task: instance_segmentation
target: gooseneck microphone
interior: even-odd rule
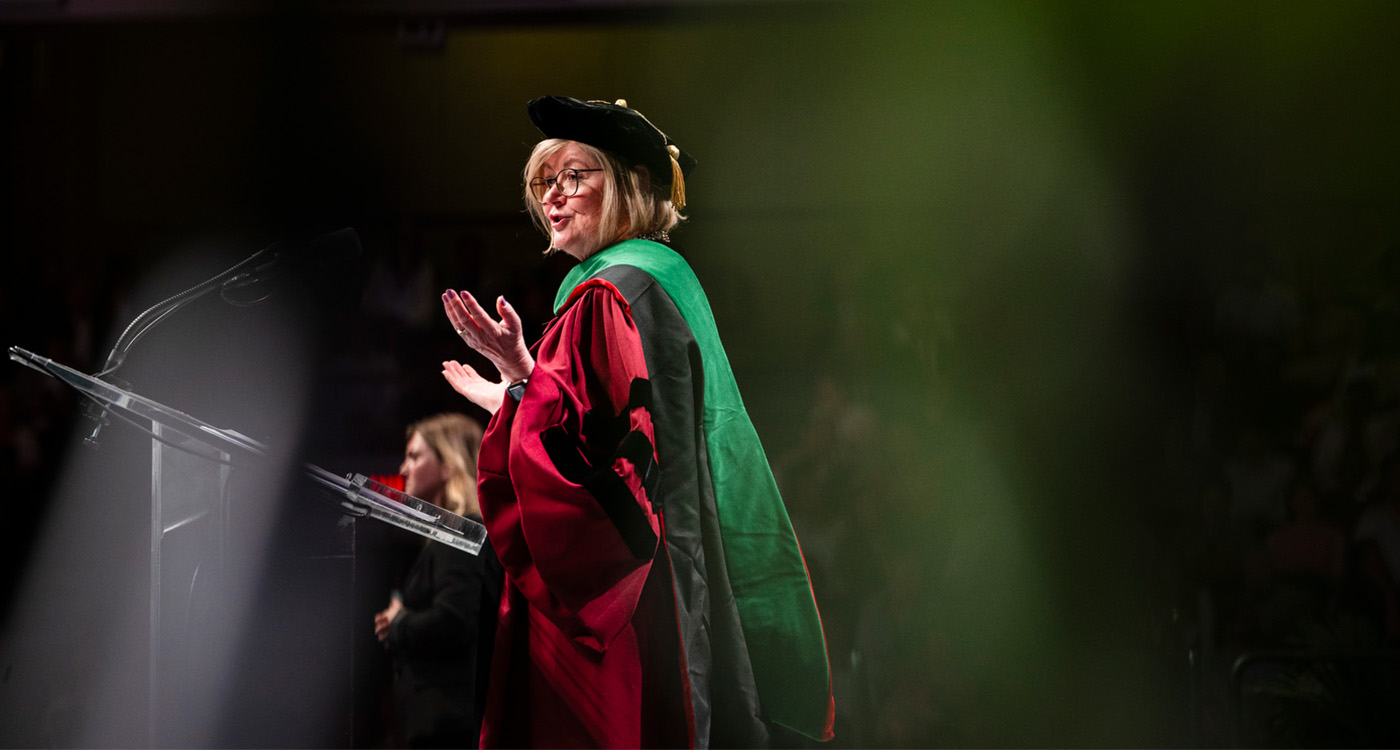
[[[211,278],[154,305],[135,317],[118,338],[106,359],[102,369],[94,377],[122,387],[128,385],[113,375],[123,364],[130,349],[140,338],[162,320],[212,291],[219,290],[225,301],[238,306],[252,306],[271,297],[270,292],[254,300],[238,300],[229,292],[272,280],[284,272],[305,272],[356,256],[362,250],[354,228],[346,227],[306,241],[283,241],[264,248]],[[94,403],[84,408],[85,415],[97,423],[84,443],[94,448],[101,447],[97,439],[103,426],[108,423],[106,409]]]

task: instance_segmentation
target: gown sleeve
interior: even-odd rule
[[[611,284],[596,279],[582,284],[538,344],[535,368],[520,402],[508,397],[487,428],[479,462],[481,500],[490,538],[509,579],[533,607],[576,642],[600,652],[630,623],[657,550],[662,526],[646,484],[655,458],[646,367],[640,338],[625,300]]]

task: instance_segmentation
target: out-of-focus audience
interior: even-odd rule
[[[1335,703],[1346,703],[1349,674],[1359,691],[1361,663],[1373,671],[1363,679],[1396,682],[1400,665],[1385,654],[1400,647],[1400,566],[1397,500],[1400,490],[1400,359],[1394,305],[1400,285],[1394,272],[1400,251],[1393,248],[1365,268],[1351,269],[1367,281],[1349,286],[1288,277],[1271,264],[1242,264],[1239,276],[1218,290],[1214,330],[1205,332],[1196,365],[1205,376],[1195,405],[1197,422],[1212,426],[1193,434],[1195,514],[1180,517],[1182,544],[1168,544],[1169,564],[1186,571],[1176,596],[1191,623],[1186,645],[1202,671],[1196,674],[1200,739],[1204,744],[1235,743],[1368,744],[1352,728],[1318,719]],[[1396,723],[1371,714],[1347,720],[1365,724],[1370,737],[1396,736]],[[1311,682],[1320,689],[1310,697],[1298,686],[1326,672],[1342,678]],[[1326,656],[1346,652],[1350,667],[1340,670]],[[1316,658],[1270,657],[1277,651],[1314,654]]]

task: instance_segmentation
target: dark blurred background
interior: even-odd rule
[[[471,358],[442,317],[436,295],[447,286],[512,299],[537,333],[566,268],[521,209],[519,171],[537,137],[523,104],[542,94],[629,101],[697,158],[686,223],[673,235],[704,283],[739,382],[801,537],[827,630],[838,708],[836,747],[1394,745],[1400,604],[1400,183],[1399,6],[1392,3],[845,2],[658,0],[324,2],[0,0],[0,339],[92,373],[132,316],[286,235],[354,226],[363,254],[279,289],[272,306],[248,312],[208,299],[131,351],[130,388],[339,472],[396,472],[407,422],[441,410],[472,410],[438,375],[443,358]],[[75,397],[52,380],[14,364],[0,368],[0,479],[3,483],[0,706],[32,712],[7,744],[145,744],[144,735],[104,734],[92,692],[143,688],[25,673],[23,632],[36,626],[36,578],[54,557],[97,572],[142,548],[84,544],[56,508],[59,488],[94,462]],[[71,501],[78,510],[150,519],[141,471]],[[120,648],[86,646],[75,674],[101,670]],[[112,627],[100,610],[70,615],[91,631]]]

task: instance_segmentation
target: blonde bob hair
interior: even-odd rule
[[[444,508],[450,512],[465,516],[480,516],[480,510],[477,491],[477,457],[484,430],[477,421],[462,414],[443,413],[413,423],[406,430],[406,438],[410,440],[416,431],[424,440],[450,472],[444,488]]]
[[[673,205],[663,187],[653,182],[646,167],[642,165],[632,167],[608,152],[584,143],[562,139],[545,139],[536,144],[524,170],[524,200],[533,221],[548,236],[552,236],[544,207],[534,196],[528,182],[537,177],[554,177],[544,174],[544,165],[559,151],[570,143],[575,143],[604,170],[605,184],[602,203],[602,214],[597,226],[595,251],[624,240],[670,230],[686,218]],[[552,243],[546,254],[554,250]]]

